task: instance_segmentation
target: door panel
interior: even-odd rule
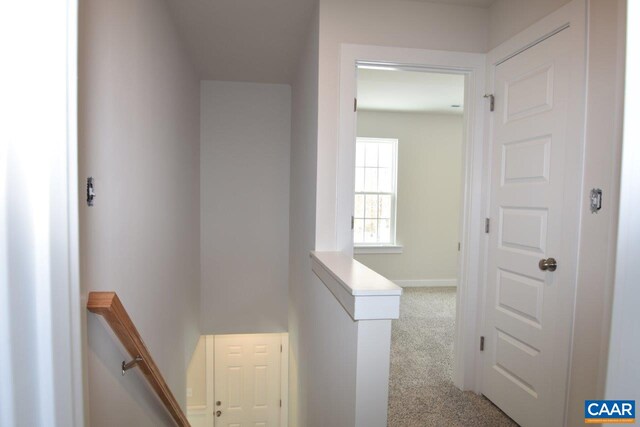
[[[281,336],[277,334],[261,334],[259,335],[219,335],[215,337],[215,399],[221,404],[215,408],[221,415],[215,417],[215,427],[278,427],[280,422],[280,389]]]
[[[563,421],[571,337],[571,314],[574,301],[575,272],[570,267],[577,253],[573,229],[579,221],[579,209],[567,205],[567,194],[581,191],[569,174],[581,171],[580,158],[571,155],[582,142],[579,133],[570,131],[568,124],[572,108],[582,107],[569,102],[573,74],[580,75],[572,58],[571,28],[567,28],[495,67],[495,87],[496,109],[493,115],[490,216],[495,226],[489,237],[488,267],[485,309],[485,352],[483,372],[483,393],[513,419],[523,426],[561,426]],[[549,257],[557,259],[559,266],[555,272],[541,270],[538,262]]]

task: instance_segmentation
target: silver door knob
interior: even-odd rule
[[[547,271],[547,270],[552,272],[556,270],[557,268],[557,263],[555,259],[553,258],[549,258],[547,259],[543,259],[539,261],[539,266],[540,270]]]
[[[222,414],[223,413],[219,410],[217,411],[216,412],[216,417],[220,417]]]

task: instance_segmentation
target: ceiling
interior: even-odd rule
[[[201,78],[205,80],[218,80],[275,83],[291,83],[297,60],[303,46],[317,0],[167,0],[182,37]],[[488,7],[495,0],[412,0],[420,2],[455,4],[482,7]],[[400,0],[375,0],[391,2]]]
[[[464,92],[464,75],[409,71],[397,71],[363,68],[359,68],[358,75],[358,110],[413,112],[423,112],[457,114],[463,114]],[[460,105],[460,107],[452,107],[452,105]]]
[[[243,81],[277,83],[290,83],[298,56],[303,46],[314,8],[314,0],[167,0],[176,20],[178,27],[202,79],[211,80]]]
[[[490,7],[496,0],[412,0],[415,1],[420,1],[434,3],[454,4],[461,5],[470,6],[474,6],[486,8]]]

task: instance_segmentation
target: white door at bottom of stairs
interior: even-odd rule
[[[276,427],[280,426],[281,392],[281,334],[257,334],[255,335],[215,335],[215,389],[214,393],[216,402],[215,411],[215,427]]]
[[[554,427],[564,425],[575,295],[581,193],[584,107],[584,53],[575,40],[585,28],[577,25],[565,28],[499,64],[493,65],[495,109],[492,113],[490,229],[485,304],[483,372],[482,393],[520,425],[528,427]]]

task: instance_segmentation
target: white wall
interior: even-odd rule
[[[583,218],[581,226],[580,259],[574,328],[574,338],[570,385],[568,423],[572,425],[582,424],[584,399],[604,398],[613,287],[615,276],[615,264],[619,202],[619,179],[622,137],[624,68],[625,0],[590,0],[588,49],[587,114],[585,167],[585,178],[583,194]],[[597,214],[590,214],[588,194],[593,187],[603,189],[603,209]]]
[[[309,26],[309,34],[296,71],[292,95],[290,226],[290,287],[289,291],[290,383],[289,419],[291,427],[353,426],[355,422],[355,389],[357,330],[356,325],[326,287],[312,272],[309,253],[315,247],[316,209],[316,187],[318,112],[318,18],[317,12]]]
[[[354,425],[357,417],[365,423],[366,414],[359,412],[366,408],[366,402],[356,402],[356,387],[365,385],[356,382],[358,337],[358,327],[322,282],[311,272],[309,254],[311,249],[328,250],[335,248],[336,154],[337,142],[339,65],[340,43],[349,42],[482,52],[486,50],[488,11],[483,9],[405,1],[377,2],[322,0],[310,30],[309,40],[302,53],[293,86],[292,123],[290,234],[290,299],[289,322],[291,345],[290,369],[291,425],[305,427]]]
[[[204,81],[201,85],[201,145],[200,150],[201,192],[201,325],[203,334],[273,333],[287,331],[288,252],[289,248],[289,181],[291,90],[288,85]]]
[[[81,279],[85,296],[88,291],[116,291],[131,316],[173,393],[184,408],[186,370],[198,338],[199,278],[199,82],[164,4],[155,0],[84,0],[80,10],[80,137],[80,195],[84,192],[86,176],[94,176],[97,195],[94,208],[81,204]],[[119,364],[128,357],[105,323],[95,314],[87,314],[88,365],[90,420],[92,426],[147,426],[174,425],[139,372],[133,371],[122,377]]]
[[[400,0],[391,2],[356,0],[352,1],[332,0],[320,0],[319,103],[318,164],[316,247],[320,250],[330,250],[336,248],[336,220],[349,222],[350,218],[336,218],[336,182],[339,99],[340,44],[347,43],[484,53],[487,49],[489,13],[488,9],[455,5]]]
[[[207,380],[206,376],[207,372],[206,365],[207,360],[206,359],[206,341],[207,337],[203,334],[200,338],[197,344],[187,370],[187,406],[207,406]]]
[[[84,426],[81,338],[81,312],[78,273],[77,113],[77,1],[52,2],[42,1],[3,3],[0,18],[0,48],[5,62],[18,65],[0,69],[0,186],[0,426],[59,427]]]
[[[435,284],[434,280],[441,279],[456,280],[457,268],[462,177],[462,167],[463,119],[461,115],[370,111],[358,111],[358,137],[398,138],[397,225],[397,244],[404,246],[401,254],[357,254],[354,258],[391,280],[431,281],[423,284]]]
[[[640,95],[640,28],[636,25],[640,18],[640,5],[637,1],[629,0],[628,5],[627,66],[626,77],[624,146],[623,150],[622,177],[618,251],[614,302],[606,390],[606,398],[611,399],[636,399],[636,415],[637,406],[640,401],[640,367],[638,363],[640,356],[640,341],[638,335],[640,328],[640,317],[638,313],[638,301],[640,301],[640,262],[640,222],[638,216],[640,197],[640,171],[638,167],[640,160],[640,125],[637,119],[640,113],[639,103]]]

